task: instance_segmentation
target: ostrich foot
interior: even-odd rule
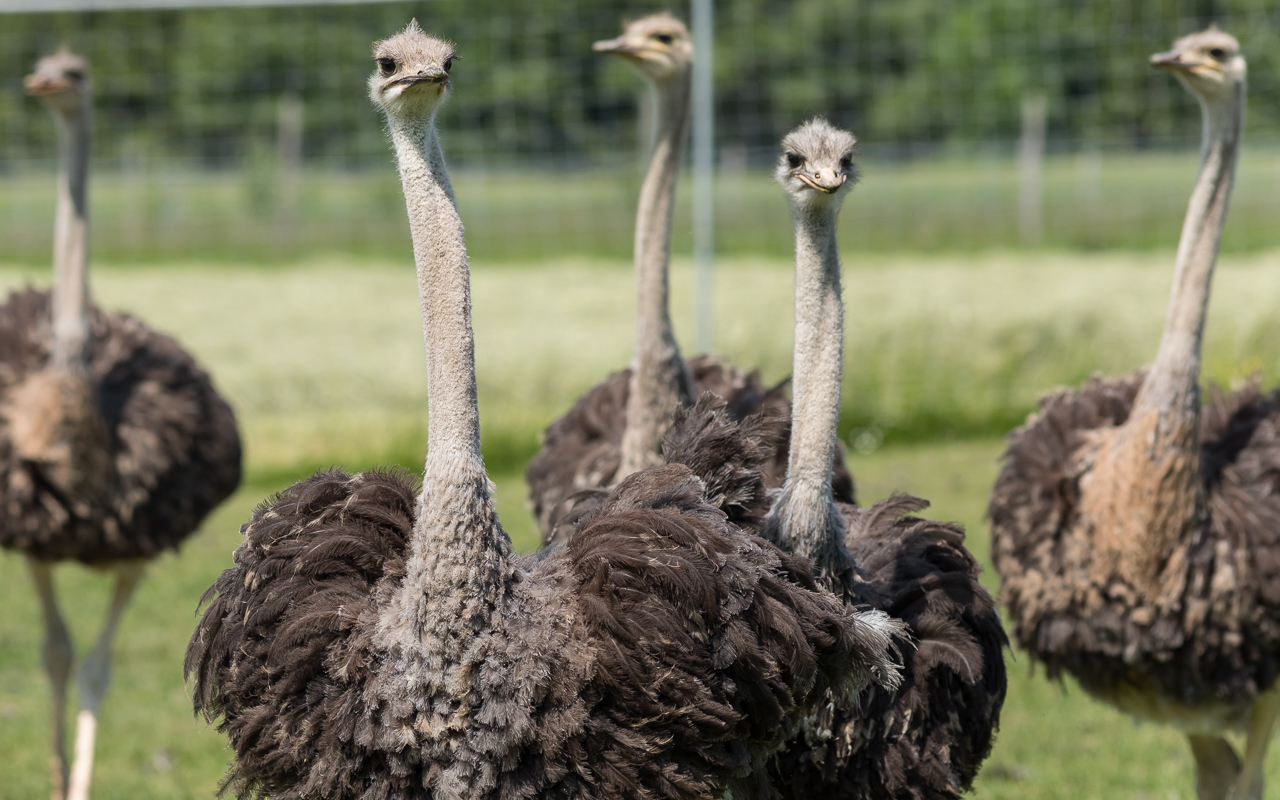
[[[1192,735],[1188,734],[1188,739],[1197,767],[1197,781],[1196,788],[1198,800],[1227,800],[1230,792],[1240,774],[1240,761],[1228,742],[1220,736]]]
[[[77,716],[74,750],[75,760],[71,771],[68,800],[88,800],[93,761],[97,722],[96,711],[81,709]]]
[[[88,800],[96,736],[98,710],[109,686],[112,644],[119,621],[143,573],[144,563],[138,562],[120,562],[114,568],[117,578],[115,590],[105,623],[94,648],[81,666],[78,676],[80,709],[77,718],[73,764],[70,775],[68,800]]]

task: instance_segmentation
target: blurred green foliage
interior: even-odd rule
[[[589,50],[592,40],[614,34],[623,18],[668,5],[614,0],[435,0],[429,2],[248,9],[244,8],[0,15],[0,169],[11,162],[51,155],[49,122],[21,93],[20,79],[38,55],[64,41],[90,55],[99,96],[98,152],[105,157],[130,159],[175,155],[221,166],[248,158],[254,138],[273,140],[279,97],[293,94],[304,100],[306,158],[350,163],[386,162],[380,124],[364,96],[371,40],[391,34],[415,14],[429,31],[455,39],[464,58],[454,73],[460,100],[447,106],[443,127],[466,132],[449,144],[453,161],[521,159],[574,167],[624,151],[636,141],[636,79],[619,65],[606,66]],[[1032,92],[1048,99],[1050,141],[1140,146],[1169,139],[1193,141],[1194,102],[1171,79],[1148,68],[1147,56],[1212,20],[1239,36],[1250,62],[1252,132],[1276,134],[1280,113],[1280,77],[1274,40],[1280,28],[1280,7],[1270,0],[723,0],[717,3],[716,82],[720,144],[728,150],[771,151],[780,135],[806,115],[823,112],[868,140],[914,149],[1008,140],[1018,136],[1020,98]]]

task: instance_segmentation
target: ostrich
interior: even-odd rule
[[[1167,317],[1154,362],[1147,370],[1114,379],[1095,377],[1078,390],[1060,390],[1042,398],[1038,412],[1012,434],[989,505],[993,552],[1018,642],[1056,676],[1068,671],[1089,694],[1139,719],[1172,725],[1185,732],[1197,767],[1197,790],[1200,800],[1262,798],[1264,754],[1280,703],[1274,684],[1280,661],[1280,436],[1275,398],[1250,385],[1232,392],[1214,390],[1202,410],[1198,379],[1209,290],[1232,187],[1245,108],[1245,62],[1235,38],[1213,27],[1176,41],[1170,51],[1151,56],[1151,66],[1170,72],[1199,100],[1203,115],[1201,163],[1182,230]],[[1243,766],[1223,734],[1234,728],[1248,733]]]
[[[656,135],[638,206],[634,248],[638,290],[636,346],[633,367],[613,374],[593,388],[544,431],[544,445],[526,471],[532,509],[547,542],[563,543],[572,536],[572,527],[556,523],[580,499],[573,496],[581,490],[608,487],[631,473],[662,461],[662,441],[672,424],[672,411],[692,403],[701,393],[711,393],[728,400],[730,413],[738,419],[767,407],[787,415],[789,407],[780,387],[766,388],[755,373],[745,373],[708,354],[684,361],[679,353],[668,309],[668,273],[674,197],[689,113],[693,48],[686,26],[668,13],[658,13],[632,22],[618,38],[594,43],[594,51],[616,55],[631,64],[650,85],[656,111]],[[788,437],[785,425],[776,441],[776,454],[765,467],[767,486],[780,485],[785,468]],[[852,503],[855,488],[839,454],[835,474],[837,497]]]
[[[726,789],[743,798],[768,794],[758,769],[790,724],[828,690],[848,698],[868,681],[895,682],[888,649],[898,627],[882,613],[851,614],[836,597],[819,589],[803,563],[735,527],[704,497],[708,488],[683,464],[661,464],[627,477],[592,514],[570,546],[517,559],[496,514],[480,448],[467,258],[462,228],[435,126],[435,115],[450,89],[454,47],[422,32],[416,22],[375,46],[369,96],[386,117],[406,197],[418,276],[428,371],[428,453],[420,492],[405,474],[380,469],[352,476],[336,469],[314,475],[263,504],[247,524],[235,562],[205,595],[209,604],[190,642],[185,667],[197,712],[220,721],[236,753],[227,784],[240,794],[280,798],[577,797],[709,798]],[[716,410],[702,406],[688,413],[685,427],[716,429]]]
[[[146,562],[167,549],[176,549],[214,507],[233,492],[240,480],[241,447],[232,410],[214,389],[208,376],[176,342],[127,315],[105,313],[90,303],[87,281],[88,226],[86,198],[91,95],[86,60],[64,49],[40,60],[25,82],[28,93],[39,98],[54,115],[60,149],[52,292],[15,291],[0,308],[0,546],[26,555],[42,607],[45,630],[43,662],[51,683],[54,744],[53,797],[87,798],[99,709],[109,684],[112,641],[123,612],[141,578]],[[72,642],[56,603],[52,564],[70,559],[115,574],[115,589],[101,634],[78,672],[79,702],[72,769],[68,775],[64,724],[66,691],[73,658]]]
[[[835,701],[810,718],[771,765],[771,779],[786,798],[953,798],[968,790],[991,746],[1007,688],[1003,651],[1008,644],[991,595],[978,583],[979,564],[965,548],[960,526],[910,517],[929,503],[901,494],[864,509],[833,501],[831,476],[840,398],[843,357],[843,309],[835,224],[843,198],[856,180],[853,136],[818,118],[786,135],[776,177],[791,200],[796,240],[796,276],[793,428],[785,483],[765,521],[763,535],[789,553],[806,557],[826,584],[852,604],[880,609],[903,623],[918,645],[902,651],[903,682],[897,687],[875,687],[856,704]]]

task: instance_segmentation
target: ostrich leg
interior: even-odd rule
[[[1236,783],[1228,797],[1232,800],[1262,800],[1263,796],[1265,756],[1277,717],[1280,713],[1280,693],[1273,691],[1259,697],[1252,708],[1244,762]]]
[[[73,643],[57,606],[50,564],[30,557],[28,562],[41,604],[45,631],[42,653],[42,662],[51,682],[54,747],[54,753],[51,762],[53,800],[64,800],[67,786],[67,771],[65,713],[67,684],[73,659]]]
[[[1213,735],[1189,734],[1187,738],[1196,762],[1196,788],[1198,800],[1226,800],[1232,786],[1240,775],[1240,762],[1234,750],[1224,737]]]
[[[68,800],[87,800],[93,762],[97,713],[109,685],[112,642],[120,619],[144,572],[145,561],[126,561],[115,564],[116,583],[113,598],[97,642],[78,672],[79,704],[75,739],[74,762],[72,767]]]

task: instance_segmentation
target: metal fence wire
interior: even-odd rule
[[[528,258],[575,254],[626,257],[647,119],[640,82],[627,68],[591,53],[591,41],[616,35],[622,21],[664,7],[616,0],[435,0],[418,2],[0,14],[0,260],[37,261],[48,255],[54,127],[44,111],[22,92],[21,78],[41,54],[65,43],[90,58],[95,91],[94,176],[95,252],[105,260],[202,255],[273,258],[322,250],[401,255],[406,250],[401,203],[382,127],[364,93],[371,43],[417,17],[426,30],[456,41],[463,58],[454,74],[456,93],[440,120],[478,258]],[[861,214],[846,215],[850,246],[880,249],[965,249],[1026,244],[1069,247],[1172,246],[1194,166],[1199,114],[1192,98],[1169,76],[1149,69],[1147,56],[1212,21],[1238,36],[1251,66],[1247,147],[1226,248],[1273,246],[1280,156],[1280,67],[1275,46],[1280,5],[1262,0],[718,0],[716,8],[714,81],[717,167],[717,247],[720,252],[786,253],[788,237],[784,208],[766,173],[781,135],[807,116],[822,114],[857,133],[862,143]],[[680,227],[675,246],[688,248],[688,226]]]

